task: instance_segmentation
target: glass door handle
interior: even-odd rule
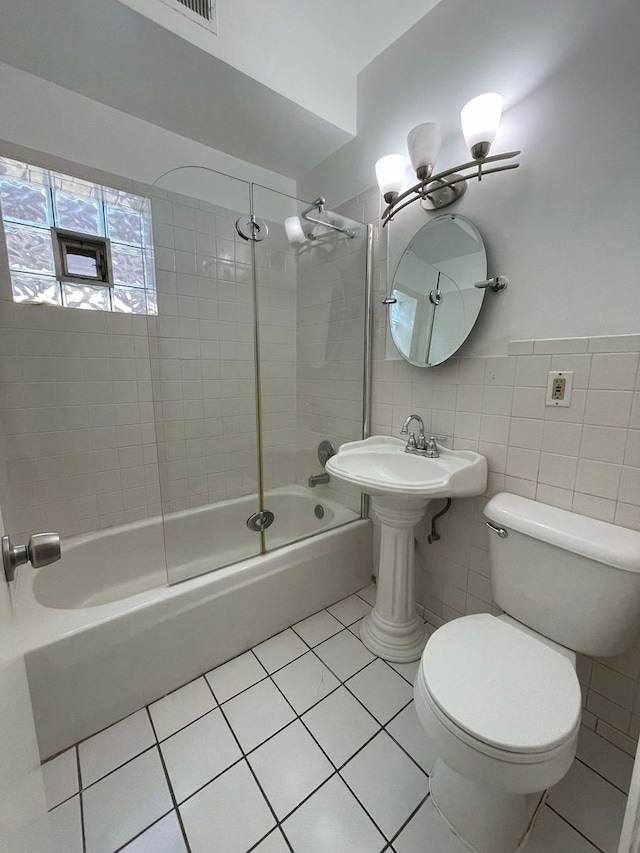
[[[0,540],[3,566],[7,582],[12,582],[15,578],[16,570],[19,566],[30,562],[34,568],[39,568],[60,560],[61,554],[60,535],[54,532],[44,532],[32,535],[26,545],[13,545],[8,535],[4,535]]]

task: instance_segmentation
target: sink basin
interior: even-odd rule
[[[406,442],[389,436],[378,436],[344,444],[335,456],[328,460],[326,470],[337,479],[355,485],[371,496],[383,496],[402,495],[428,499],[444,497],[468,497],[481,494],[486,490],[487,476],[487,463],[485,457],[472,451],[446,449],[439,446],[440,458],[432,459],[420,455],[404,453]]]

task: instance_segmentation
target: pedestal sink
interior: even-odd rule
[[[487,463],[484,457],[472,451],[455,451],[439,448],[440,457],[430,458],[405,452],[405,442],[392,437],[381,436],[344,444],[335,456],[328,460],[326,469],[332,477],[357,486],[372,497],[372,508],[381,525],[380,561],[376,603],[372,611],[361,623],[360,635],[365,645],[375,654],[389,661],[406,662],[420,658],[426,639],[425,628],[415,609],[414,550],[413,528],[422,518],[430,501],[436,498],[470,497],[482,494],[487,488]]]

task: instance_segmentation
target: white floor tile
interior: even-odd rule
[[[149,709],[158,740],[163,740],[209,711],[216,707],[216,702],[204,678],[199,678],[150,705]]]
[[[428,778],[406,755],[385,732],[381,732],[350,761],[341,771],[341,775],[389,839],[395,834],[428,792]]]
[[[282,827],[295,853],[363,853],[378,853],[385,847],[385,840],[341,779],[336,775],[329,780],[283,823]]]
[[[244,751],[248,752],[285,726],[295,718],[295,714],[273,683],[268,679],[250,688],[226,703],[224,707],[224,712]]]
[[[376,601],[377,593],[377,586],[370,583],[369,585],[358,591],[357,595],[362,598],[372,606],[374,606]]]
[[[87,853],[112,853],[172,809],[172,802],[164,772],[157,749],[148,751],[104,778],[83,792],[83,800],[86,847]]]
[[[309,650],[306,645],[290,628],[275,636],[255,647],[253,651],[267,671],[272,673]]]
[[[371,605],[355,594],[349,597],[328,608],[329,613],[346,626],[350,625],[369,613],[371,609]]]
[[[596,848],[592,845],[548,807],[544,807],[537,820],[530,838],[525,848],[526,853],[596,853]]]
[[[124,848],[122,853],[187,853],[187,850],[177,816],[175,812],[171,812],[133,841]]]
[[[251,852],[254,853],[290,853],[289,848],[284,839],[280,829],[276,829]]]
[[[305,723],[331,759],[338,767],[343,764],[380,729],[380,725],[344,687],[340,687],[305,714],[303,719]]]
[[[219,703],[224,702],[266,677],[267,673],[254,655],[249,651],[209,672],[205,676]]]
[[[242,753],[220,710],[216,709],[169,738],[160,745],[177,803],[181,802],[221,773],[242,757]]]
[[[267,798],[281,821],[284,817],[335,771],[333,767],[301,722],[295,721],[253,752],[248,759]]]
[[[393,847],[396,853],[469,853],[469,848],[451,832],[436,810],[429,798],[393,843]],[[564,851],[558,850],[553,853],[564,853]]]
[[[343,630],[342,632],[327,640],[316,647],[315,652],[335,674],[340,680],[344,681],[376,658],[366,647],[363,643],[348,630]]]
[[[294,625],[293,628],[308,645],[313,647],[342,630],[344,626],[330,614],[325,609]]]
[[[616,853],[626,801],[626,796],[576,759],[566,777],[552,789],[548,802],[553,809],[606,853]]]
[[[47,806],[50,810],[78,792],[79,788],[76,749],[72,748],[42,765]]]
[[[83,853],[82,825],[80,803],[80,797],[76,795],[50,812],[49,817],[51,824],[51,830],[55,853]]]
[[[274,681],[280,688],[297,713],[301,714],[327,695],[341,683],[311,651],[287,666],[272,676]]]
[[[346,682],[348,687],[374,716],[383,724],[387,723],[394,715],[412,699],[413,693],[411,686],[382,660],[375,661]]]
[[[578,758],[617,787],[628,793],[635,758],[621,750],[591,730],[582,726],[580,732],[577,753]]]
[[[155,736],[146,710],[142,709],[83,742],[78,745],[82,784],[85,788],[156,743]]]
[[[417,674],[420,664],[420,660],[407,663],[388,662],[390,666],[403,677],[413,686],[416,674]]]
[[[419,720],[416,712],[414,702],[412,702],[388,724],[387,730],[424,770],[429,773],[435,760],[436,755],[429,743],[426,733]]]
[[[245,853],[274,827],[275,821],[245,761],[241,761],[181,805],[180,810],[192,853]]]

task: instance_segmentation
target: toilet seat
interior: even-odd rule
[[[444,625],[432,635],[423,654],[416,686],[441,722],[450,732],[474,748],[492,757],[517,763],[534,763],[548,759],[574,739],[580,722],[581,698],[579,683],[571,660],[544,642],[488,613],[458,618]]]

